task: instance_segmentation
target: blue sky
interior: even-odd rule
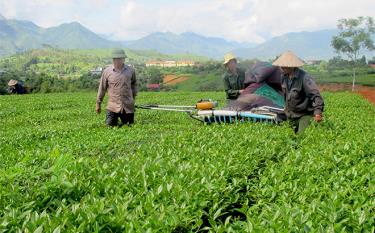
[[[187,1],[157,0],[52,0],[0,0],[0,13],[7,18],[13,18],[34,21],[38,26],[47,27],[56,26],[60,24],[75,21],[79,22],[94,32],[107,35],[112,39],[123,40],[137,39],[156,31],[179,33],[190,31],[207,36],[221,37],[230,40],[245,42],[263,42],[271,37],[297,31],[312,31],[330,28],[335,28],[338,19],[362,16],[370,16],[375,17],[375,0],[242,0],[229,1],[225,0],[191,0]]]

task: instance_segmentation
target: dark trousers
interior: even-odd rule
[[[132,124],[134,123],[134,113],[128,113],[122,112],[118,113],[112,112],[107,110],[106,115],[106,125],[108,126],[121,126],[127,124],[131,125]],[[119,125],[118,122],[118,118],[122,119],[121,120],[121,124]]]
[[[295,133],[299,134],[303,133],[305,129],[309,126],[310,123],[313,118],[313,117],[309,115],[306,115],[299,118],[293,119],[289,119],[290,121],[291,126],[294,128],[295,132]]]

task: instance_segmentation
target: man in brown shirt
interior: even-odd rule
[[[101,105],[107,89],[109,97],[106,110],[106,122],[107,126],[117,126],[119,117],[121,120],[122,124],[134,124],[135,98],[137,93],[136,86],[136,79],[135,70],[131,67],[123,63],[126,57],[124,50],[120,49],[116,49],[112,51],[113,65],[111,65],[104,70],[101,77],[97,97],[96,111],[99,115],[101,111]]]

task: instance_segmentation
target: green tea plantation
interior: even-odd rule
[[[105,114],[95,114],[95,93],[57,94],[13,96],[0,96],[0,232],[342,232],[375,232],[375,107],[358,95],[349,93],[324,93],[326,108],[324,121],[319,124],[314,123],[298,138],[288,124],[274,125],[256,123],[204,125],[183,113],[178,113],[136,110],[136,123],[133,127],[107,128],[104,121]],[[207,98],[217,99],[223,107],[224,93],[140,93],[136,103],[183,104],[194,104],[198,99]]]

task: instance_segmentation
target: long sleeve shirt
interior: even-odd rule
[[[104,70],[101,77],[97,97],[97,105],[101,106],[105,94],[107,90],[109,97],[106,110],[117,113],[121,112],[130,113],[134,113],[135,107],[135,98],[137,94],[135,70],[131,67],[125,64],[121,71],[116,71],[113,65],[111,65]]]
[[[285,75],[283,76],[282,81],[282,88],[284,96],[285,102],[285,113],[288,118],[299,118],[305,115],[319,115],[323,113],[324,107],[324,102],[317,85],[311,76],[301,69],[297,69],[294,75],[290,77]]]
[[[241,69],[237,68],[237,74],[229,73],[231,72],[226,72],[223,77],[224,82],[224,86],[227,98],[228,99],[237,99],[240,94],[239,91],[240,90],[244,89],[245,85],[244,86],[245,76],[245,72]]]

